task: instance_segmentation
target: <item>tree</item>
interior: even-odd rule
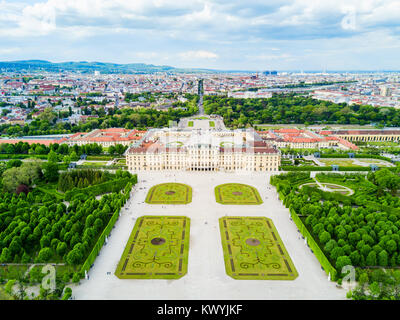
[[[388,253],[384,250],[382,250],[378,255],[378,263],[379,265],[384,267],[388,266]]]
[[[350,257],[352,264],[352,265],[357,266],[360,264],[360,259],[361,257],[358,251],[354,251],[350,254],[349,258]]]
[[[71,161],[71,157],[67,155],[63,157],[63,160],[64,164],[69,165]]]
[[[21,184],[29,185],[29,178],[27,175],[23,175],[21,169],[16,167],[12,167],[14,168],[7,169],[3,174],[3,187],[6,191],[11,192],[16,192],[17,187]]]
[[[328,233],[330,232],[324,231],[320,234],[319,238],[321,243],[324,244],[328,242],[331,238],[331,235]]]
[[[76,152],[74,151],[72,151],[70,155],[71,161],[78,161],[79,159],[79,157],[78,157]]]
[[[348,265],[352,265],[352,263],[351,259],[347,256],[340,256],[336,261],[336,268],[340,274],[341,272],[341,271],[343,267]]]
[[[108,149],[108,153],[111,155],[114,155],[116,153],[116,149],[115,146],[111,145]]]
[[[45,247],[40,250],[37,258],[38,262],[48,262],[50,258],[51,258],[53,254],[51,249],[49,247]]]
[[[7,169],[10,168],[15,167],[19,167],[24,163],[21,160],[17,159],[12,159],[7,162]]]
[[[369,266],[375,266],[377,265],[377,261],[376,252],[372,250],[373,251],[370,251],[366,259],[366,264]]]
[[[397,244],[395,240],[392,239],[386,242],[386,249],[389,253],[393,254],[392,253],[396,252],[397,248]]]
[[[49,182],[54,182],[58,180],[59,176],[58,168],[58,164],[55,162],[48,161],[48,162],[43,164],[43,170],[44,178]]]
[[[122,155],[125,151],[127,148],[128,147],[121,144],[117,144],[115,147],[115,151],[118,155]]]
[[[56,153],[57,152],[51,151],[50,151],[48,155],[48,161],[53,163],[57,163],[58,161],[58,157]]]
[[[48,107],[38,116],[41,121],[47,121],[48,123],[52,123],[57,117],[55,113],[53,111],[51,107]]]
[[[66,260],[68,264],[73,265],[79,264],[82,258],[80,251],[77,249],[72,249],[67,255]]]
[[[339,257],[344,255],[344,251],[342,247],[335,247],[331,252],[330,256],[335,262],[338,258]]]
[[[29,187],[24,184],[20,184],[17,188],[16,190],[16,194],[18,194],[18,195],[22,193],[26,195],[29,193]]]
[[[57,254],[62,257],[66,252],[67,250],[67,244],[64,242],[59,242],[56,249]]]

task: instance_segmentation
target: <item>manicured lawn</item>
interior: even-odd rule
[[[371,164],[376,164],[374,165],[380,166],[389,167],[390,163],[384,160],[372,159],[357,158],[355,159],[319,159],[320,162],[324,163],[325,166],[338,165],[344,167],[354,167],[352,166],[359,167],[363,167],[358,163],[354,161],[356,160],[361,163],[364,163],[366,167],[367,166]]]
[[[383,160],[373,159],[367,159],[359,158],[357,160],[363,163],[365,163],[369,165],[372,164],[374,164],[378,166],[385,167],[389,167],[392,165],[388,162]]]
[[[209,126],[211,127],[215,127],[215,122],[213,121],[209,121]]]
[[[101,161],[94,162],[90,162],[86,161],[87,162],[84,162],[80,165],[85,166],[106,166],[107,162]]]
[[[188,127],[193,127],[194,123],[193,121],[189,121],[188,123]]]
[[[224,217],[219,219],[221,238],[222,242],[226,273],[234,279],[243,280],[294,280],[298,275],[297,271],[271,219],[263,217]]]
[[[258,205],[263,203],[257,189],[251,186],[243,184],[231,183],[215,186],[215,192],[216,202],[227,205]]]
[[[349,188],[339,184],[325,183],[320,182],[320,183],[324,188],[328,188],[326,189],[321,189],[319,185],[316,183],[307,183],[302,185],[301,187],[304,186],[315,187],[320,189],[324,191],[326,191],[338,193],[345,195],[350,195],[354,193],[354,191],[353,190]]]
[[[233,142],[229,141],[224,141],[220,143],[221,148],[222,147],[233,148],[234,144]]]
[[[166,145],[169,147],[178,148],[178,147],[182,147],[184,145],[183,142],[179,141],[174,141],[170,142]]]
[[[326,166],[336,165],[344,167],[357,166],[359,166],[353,163],[353,159],[317,159],[321,162]]]
[[[192,188],[188,185],[177,183],[163,183],[165,184],[160,184],[152,187],[149,191],[146,198],[146,203],[153,204],[186,204],[192,202]]]
[[[183,216],[143,216],[138,218],[128,241],[117,268],[115,274],[119,279],[178,279],[184,276],[187,272],[189,244],[190,226],[190,219]]]

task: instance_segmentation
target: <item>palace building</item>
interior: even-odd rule
[[[379,130],[373,129],[361,129],[359,130],[337,130],[333,131],[325,130],[319,132],[320,135],[328,136],[332,136],[347,140],[353,142],[384,142],[388,141],[395,142],[400,142],[400,129],[383,129]]]
[[[266,141],[279,148],[303,149],[308,148],[316,149],[321,148],[339,148],[345,150],[357,150],[359,147],[339,136],[329,136],[319,133],[320,134],[307,130],[301,130],[293,128],[283,128],[278,130],[258,131],[258,134]]]
[[[262,139],[254,129],[238,130],[232,130],[222,129],[220,125],[215,125],[215,128],[204,129],[204,120],[196,120],[193,128],[177,128],[151,129],[139,140],[126,151],[126,162],[130,171],[145,170],[175,170],[198,171],[278,171],[281,158],[279,150]]]

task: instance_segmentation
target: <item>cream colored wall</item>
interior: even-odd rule
[[[349,141],[373,142],[396,141],[400,141],[400,135],[338,135],[336,136]]]
[[[229,171],[238,170],[261,171],[278,171],[281,160],[280,154],[276,154],[228,153],[221,154],[215,153],[204,155],[180,153],[163,153],[159,154],[145,153],[127,154],[127,161],[128,169],[132,171],[143,170],[189,170],[192,168],[200,169],[205,168],[211,168],[214,170],[225,170]]]

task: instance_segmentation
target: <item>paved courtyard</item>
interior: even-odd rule
[[[163,299],[167,300],[180,299],[225,299],[229,300],[242,299],[345,299],[346,290],[337,288],[335,282],[329,282],[317,259],[306,245],[295,225],[289,218],[289,212],[278,199],[274,188],[269,183],[269,173],[250,173],[194,172],[167,172],[144,172],[138,173],[139,182],[134,188],[131,199],[123,209],[107,243],[101,251],[89,273],[89,280],[82,280],[80,285],[73,288],[73,296],[77,299]],[[176,280],[120,280],[114,274],[124,248],[137,218],[144,215],[169,215],[186,216],[191,219],[188,272],[183,278]],[[299,274],[298,278],[292,281],[276,280],[235,280],[226,275],[218,221],[222,216],[265,216],[272,220]],[[145,203],[147,193],[151,186],[166,182],[177,182],[187,184],[193,188],[192,202],[186,205],[153,205]],[[257,188],[264,202],[260,205],[222,205],[215,202],[214,187],[221,184],[233,182],[247,184]]]

